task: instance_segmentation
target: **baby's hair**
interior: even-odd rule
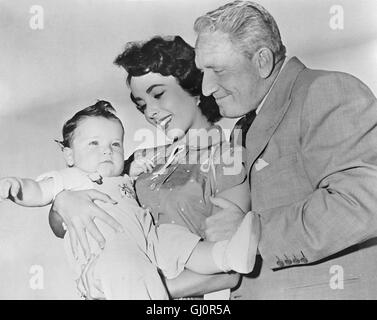
[[[117,120],[121,125],[124,130],[122,123],[116,115],[116,111],[109,102],[102,100],[98,100],[95,104],[85,108],[76,113],[75,115],[64,124],[62,131],[63,141],[59,141],[55,140],[57,142],[61,145],[62,148],[67,147],[71,147],[75,129],[76,129],[80,121],[81,121],[85,118],[90,117],[102,117],[108,119]]]

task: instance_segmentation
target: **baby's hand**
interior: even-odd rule
[[[6,177],[8,178],[4,178],[0,179],[0,201],[7,199],[14,201],[16,198],[22,200],[22,183],[20,179],[13,177]]]
[[[141,158],[135,159],[132,163],[131,162],[129,176],[134,178],[138,176],[144,172],[152,172],[155,165],[153,161],[145,157]]]

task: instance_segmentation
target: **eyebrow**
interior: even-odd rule
[[[148,94],[156,87],[161,86],[166,86],[163,84],[155,84],[151,86],[146,90],[147,95]],[[143,99],[139,97],[135,97],[131,92],[130,96],[131,94],[131,99],[135,100],[133,101],[138,101],[143,100]]]
[[[164,84],[155,84],[151,86],[146,90],[147,95],[148,94],[156,87],[160,86],[164,86]]]

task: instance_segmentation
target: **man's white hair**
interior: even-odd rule
[[[273,17],[265,8],[258,4],[250,1],[234,1],[209,12],[204,15],[197,18],[194,24],[194,31],[199,34],[205,32],[214,32],[218,30],[228,34],[232,43],[248,57],[251,58],[257,50],[263,47],[269,48],[274,54],[276,62],[285,57],[286,49],[281,40],[279,29]]]

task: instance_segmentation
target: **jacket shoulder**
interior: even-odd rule
[[[369,94],[373,95],[371,91],[361,80],[354,76],[348,73],[336,71],[332,71],[315,69],[305,68],[299,74],[296,80],[295,85],[293,88],[293,93],[303,91],[307,91],[314,90],[320,88],[326,90],[344,87],[344,86],[362,90],[367,92]]]

